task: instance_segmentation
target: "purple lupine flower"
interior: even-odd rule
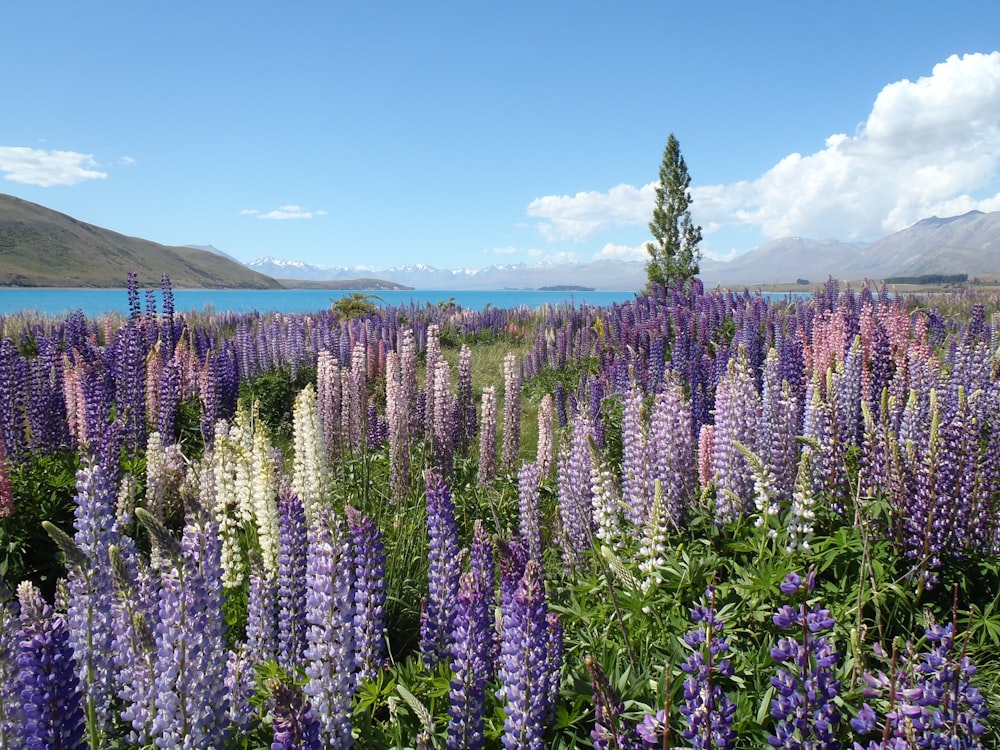
[[[4,445],[4,441],[0,437],[0,518],[7,518],[13,515],[15,510],[13,493],[10,476],[10,469]]]
[[[162,310],[162,321],[160,337],[164,347],[164,351],[168,357],[173,351],[175,341],[174,320],[174,297],[169,277],[165,272],[161,278]]]
[[[138,287],[138,276],[137,272],[131,270],[127,272],[127,295],[130,321],[138,321],[141,315],[141,310]]]
[[[277,604],[278,581],[262,569],[262,561],[257,557],[251,560],[247,608],[246,635],[246,655],[251,663],[260,663],[276,658],[278,651]]]
[[[309,701],[305,698],[300,687],[294,683],[290,684],[273,678],[268,684],[272,704],[274,737],[270,750],[321,750],[324,746],[320,739],[320,725],[313,715]]]
[[[724,692],[717,679],[734,674],[729,659],[724,656],[728,649],[728,642],[723,636],[724,624],[716,615],[714,585],[705,592],[710,604],[696,606],[691,611],[692,621],[697,624],[684,637],[684,641],[693,651],[681,668],[688,676],[684,683],[684,705],[679,709],[689,722],[683,734],[694,749],[711,748],[726,750],[734,746],[737,737],[733,727],[736,705]]]
[[[591,682],[595,712],[595,725],[591,732],[594,750],[637,750],[641,747],[640,740],[640,731],[627,718],[623,717],[624,705],[599,664],[593,656],[589,654],[585,656],[585,663]],[[648,746],[656,746],[647,741]]]
[[[290,671],[302,663],[306,637],[306,562],[307,540],[305,512],[300,499],[286,485],[279,490],[279,548],[277,600],[278,604],[278,644],[277,659],[279,665]]]
[[[491,485],[495,479],[497,463],[497,419],[496,392],[494,386],[488,386],[483,388],[481,403],[481,424],[479,432],[480,441],[478,475],[477,482],[479,487],[486,487]]]
[[[778,696],[771,701],[770,714],[776,721],[774,734],[767,737],[771,747],[789,749],[815,746],[836,750],[841,746],[836,737],[841,717],[835,702],[841,682],[833,677],[840,658],[828,636],[834,625],[830,612],[815,605],[808,608],[805,599],[814,586],[814,575],[811,571],[804,581],[795,573],[788,574],[780,587],[782,594],[791,597],[798,597],[801,601],[797,608],[786,604],[779,608],[773,617],[773,622],[779,629],[797,632],[800,637],[782,636],[771,651],[772,658],[782,665],[770,681]]]
[[[112,370],[114,377],[116,407],[125,427],[124,435],[126,448],[136,455],[144,448],[146,436],[146,413],[145,386],[147,346],[141,331],[137,325],[128,324],[119,330],[113,351],[108,353],[113,357]]]
[[[548,657],[552,651],[551,631],[540,564],[529,558],[517,589],[507,601],[500,603],[503,615],[498,676],[501,686],[496,696],[503,702],[506,717],[501,742],[507,750],[523,749],[540,750],[543,746],[543,738],[556,696],[550,692],[554,683],[553,672],[561,671],[561,663]]]
[[[424,663],[429,669],[450,656],[455,613],[453,604],[457,595],[461,567],[455,510],[450,491],[438,474],[429,470],[425,474],[427,518],[429,571],[428,576],[428,595],[421,614],[421,630],[420,649]]]
[[[867,704],[851,722],[852,727],[859,736],[875,732],[904,748],[964,748],[980,750],[986,747],[982,739],[986,729],[985,722],[988,712],[983,694],[971,682],[977,670],[962,648],[956,653],[954,622],[943,626],[932,622],[926,629],[924,638],[927,647],[918,652],[914,643],[909,643],[897,662],[894,648],[890,675],[880,672],[875,674],[865,673],[865,698],[889,700],[884,727],[878,729],[876,712]],[[875,655],[884,657],[884,651],[878,648]]]
[[[521,387],[521,378],[514,353],[510,353],[503,359],[504,387],[504,401],[503,438],[500,463],[501,470],[508,474],[515,470],[520,449],[521,427],[521,399],[520,395]]]
[[[307,595],[306,618],[308,624],[306,649],[304,653],[306,674],[309,679],[304,688],[320,727],[320,734],[327,748],[349,748],[352,744],[352,701],[357,681],[355,642],[354,570],[349,540],[341,524],[324,508],[309,529],[308,558],[306,577]]]
[[[568,419],[565,387],[561,381],[557,381],[555,385],[554,394],[555,407],[558,427],[561,429],[566,427],[568,423]]]
[[[519,472],[518,495],[519,519],[519,527],[520,535],[527,541],[530,558],[543,564],[543,548],[541,528],[541,514],[539,500],[540,471],[536,463],[523,462]]]
[[[13,600],[13,596],[2,577],[0,577],[0,748],[13,748],[14,739],[22,736],[23,716],[20,691],[17,676],[19,668],[17,662],[19,643],[18,607]]]
[[[20,606],[20,628],[17,660],[23,722],[21,739],[26,750],[48,750],[52,748],[64,748],[68,750],[82,750],[88,746],[85,740],[85,717],[76,664],[70,644],[67,624],[42,598],[40,592],[28,581],[18,587]]]
[[[477,522],[470,558],[470,570],[461,576],[458,593],[451,656],[452,679],[450,683],[450,698],[447,749],[452,750],[479,750],[484,744],[486,687],[493,674],[494,624],[492,614],[494,595],[494,577],[492,549],[482,529]]]
[[[194,503],[180,543],[180,554],[160,569],[159,616],[155,631],[156,655],[156,674],[154,680],[157,710],[152,723],[152,734],[158,746],[182,748],[221,747],[228,737],[229,703],[225,684],[227,671],[224,618],[222,613],[221,548],[217,531]],[[148,529],[158,524],[151,515],[137,511],[137,516]],[[169,536],[168,531],[156,531],[159,537]]]
[[[355,580],[354,596],[355,608],[355,634],[358,669],[361,677],[374,677],[385,663],[386,655],[385,627],[384,623],[386,596],[385,566],[386,558],[382,536],[371,517],[349,506],[346,511],[351,539]]]
[[[167,442],[172,444],[176,439],[176,425],[177,411],[181,398],[180,385],[180,372],[177,364],[172,358],[164,364],[160,377],[157,410],[156,415],[151,415],[156,421],[156,429]]]

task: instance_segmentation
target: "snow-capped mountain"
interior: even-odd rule
[[[944,218],[931,217],[870,244],[791,237],[774,240],[728,262],[702,259],[699,276],[709,289],[718,285],[730,287],[787,284],[803,278],[815,284],[831,276],[845,281],[928,274],[1000,275],[1000,212],[986,213],[973,211],[961,216]],[[586,263],[553,263],[497,265],[476,269],[439,269],[421,263],[380,270],[365,266],[324,268],[296,261],[262,258],[247,265],[254,270],[279,279],[316,280],[339,280],[374,277],[419,289],[440,290],[475,290],[530,289],[561,285],[575,285],[603,291],[640,290],[647,282],[644,261],[603,260]]]
[[[646,280],[644,263],[615,261],[597,261],[592,263],[498,264],[483,268],[440,269],[421,263],[383,269],[364,267],[324,267],[266,257],[247,264],[252,269],[279,279],[312,280],[345,280],[362,276],[375,277],[419,289],[464,290],[533,289],[547,286],[573,285],[611,291],[634,290],[644,285]]]

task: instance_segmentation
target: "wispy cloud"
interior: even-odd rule
[[[311,211],[303,208],[297,205],[284,205],[272,210],[264,212],[257,209],[244,209],[240,211],[241,215],[255,215],[258,219],[283,220],[310,219],[315,217],[328,215],[326,211],[322,210]]]
[[[638,246],[621,245],[609,243],[594,255],[594,260],[648,261],[650,257],[646,249],[645,243]]]
[[[823,148],[811,154],[791,153],[758,178],[726,184],[692,187],[692,216],[709,234],[726,226],[752,228],[769,237],[796,235],[849,240],[877,238],[932,215],[949,216],[975,209],[987,211],[1000,210],[1000,194],[995,191],[1000,172],[1000,52],[951,57],[935,66],[929,76],[890,83],[878,93],[868,118],[853,135],[839,133],[827,137]],[[653,183],[640,187],[620,185],[608,191],[536,198],[528,207],[528,215],[539,220],[538,229],[549,239],[580,240],[613,226],[644,226],[649,220],[655,198]],[[609,245],[598,254],[607,257],[625,252]],[[697,167],[692,163],[692,176],[696,179]]]
[[[5,179],[24,184],[42,187],[62,186],[73,185],[86,180],[107,178],[107,173],[94,168],[98,166],[92,155],[68,151],[39,149],[26,147],[10,147],[0,146],[0,172],[4,173]]]

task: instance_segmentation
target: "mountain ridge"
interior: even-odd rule
[[[157,286],[165,272],[176,288],[315,288],[386,289],[394,286],[427,290],[481,291],[536,288],[575,285],[602,291],[638,290],[646,285],[645,261],[607,259],[588,262],[495,264],[484,268],[438,269],[421,262],[380,270],[367,266],[316,266],[298,261],[265,256],[247,264],[210,245],[167,246],[107,230],[13,196],[0,194],[0,286],[121,287],[129,270],[138,272],[140,287]],[[980,276],[1000,275],[1000,212],[971,211],[954,217],[929,217],[869,244],[793,237],[772,240],[726,262],[702,258],[699,275],[706,286],[754,287],[817,282],[832,276],[845,281],[934,274]]]

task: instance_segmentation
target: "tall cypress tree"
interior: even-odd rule
[[[692,199],[689,189],[690,177],[676,137],[671,133],[666,144],[660,169],[653,217],[648,226],[654,240],[645,244],[650,257],[646,267],[649,287],[659,284],[669,288],[681,281],[687,282],[699,272],[699,262],[701,255],[698,245],[702,238],[701,227],[692,223],[689,210]]]

